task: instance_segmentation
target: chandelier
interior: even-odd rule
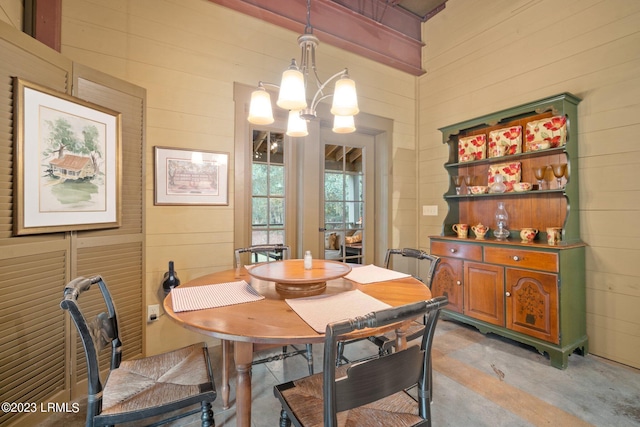
[[[280,89],[276,105],[281,108],[289,111],[286,135],[294,137],[303,137],[308,135],[307,121],[317,118],[316,109],[318,104],[326,98],[333,97],[331,111],[334,116],[333,131],[337,133],[350,133],[355,131],[354,116],[359,113],[355,83],[350,77],[346,68],[322,82],[317,73],[315,50],[319,43],[318,39],[313,33],[313,28],[310,22],[310,0],[307,0],[307,21],[304,33],[298,37],[298,42],[301,49],[300,67],[293,58],[290,65],[283,73],[280,85],[260,81],[256,90],[252,92],[248,118],[249,123],[260,125],[267,125],[274,122],[270,95],[265,89],[265,85]],[[332,80],[336,80],[333,93],[324,93],[327,86]],[[313,87],[311,91],[316,90],[312,97],[306,96],[309,85]]]

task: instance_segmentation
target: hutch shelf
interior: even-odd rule
[[[430,236],[431,254],[442,257],[432,285],[433,296],[446,295],[450,302],[442,316],[469,324],[484,333],[491,332],[534,347],[540,352],[548,353],[552,366],[563,369],[568,366],[568,356],[577,350],[584,356],[589,352],[586,332],[585,279],[585,245],[581,240],[578,195],[579,170],[578,166],[577,107],[580,99],[568,92],[442,128],[443,142],[449,145],[449,158],[444,167],[450,177],[450,186],[444,197],[449,209],[444,221],[442,235]],[[470,186],[488,186],[491,177],[504,164],[516,164],[520,181],[533,183],[533,189],[525,192],[508,191],[501,193],[471,194]],[[520,127],[522,143],[511,155],[489,150],[497,131]],[[534,144],[536,136],[529,134],[534,122],[543,123],[566,119],[561,139],[552,140],[555,134],[543,132],[543,136],[552,141],[549,147]],[[508,227],[510,234],[506,240],[497,240],[493,235],[496,225],[494,215],[500,201],[509,213]],[[486,152],[471,161],[460,144],[480,135],[484,135]],[[547,243],[547,228],[561,227],[561,242],[551,245]],[[481,223],[491,228],[484,240],[477,240],[470,227]],[[520,232],[522,228],[533,228],[539,231],[533,242],[521,243]],[[547,165],[566,163],[567,172],[558,180]],[[461,239],[452,229],[453,224],[469,224],[469,236]],[[456,176],[470,176],[469,185],[462,183],[456,191]],[[534,175],[534,169],[542,167],[546,171],[540,182]]]

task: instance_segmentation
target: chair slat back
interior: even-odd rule
[[[422,250],[410,248],[404,248],[400,249],[388,249],[385,256],[384,266],[389,269],[391,260],[394,255],[399,255],[420,260],[426,260],[431,261],[427,273],[427,277],[424,279],[416,277],[418,280],[423,281],[431,290],[431,286],[434,277],[435,271],[440,260],[440,258],[434,255],[429,254]]]
[[[337,426],[337,412],[360,406],[390,395],[416,384],[418,385],[419,413],[421,417],[426,418],[428,392],[427,391],[431,346],[440,309],[448,303],[448,299],[444,296],[433,299],[370,313],[364,316],[332,323],[327,326],[325,339],[323,388],[325,427]],[[375,328],[412,320],[423,315],[426,322],[420,347],[415,346],[382,357],[357,364],[349,368],[347,376],[336,381],[335,374],[335,362],[337,354],[337,342],[342,339],[344,334],[366,328]]]
[[[68,311],[80,336],[85,351],[87,366],[89,389],[89,399],[98,399],[103,387],[100,377],[99,354],[106,346],[111,348],[110,368],[115,369],[120,365],[122,344],[119,337],[116,310],[106,284],[101,276],[94,276],[89,278],[79,277],[71,281],[65,286],[62,300],[60,304],[61,308]],[[102,312],[90,319],[86,318],[78,302],[79,296],[97,284],[100,290],[106,306],[106,312]]]
[[[282,260],[289,259],[290,249],[289,245],[277,244],[270,244],[268,245],[255,245],[244,248],[238,248],[234,250],[235,258],[235,268],[240,268],[243,264],[241,255],[245,253],[254,254],[256,255],[261,254],[266,257],[267,262],[271,261],[271,255],[275,255],[275,260]]]
[[[418,383],[421,374],[423,351],[417,346],[413,346],[404,351],[396,352],[384,357],[374,359],[367,363],[356,364],[348,369],[347,377],[335,383],[336,407],[336,413],[372,402],[406,389]]]

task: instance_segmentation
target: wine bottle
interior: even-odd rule
[[[169,294],[172,288],[176,287],[180,285],[180,281],[174,269],[174,262],[169,260],[169,270],[164,273],[162,284],[165,296]]]

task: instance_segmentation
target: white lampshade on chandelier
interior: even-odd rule
[[[354,122],[354,116],[343,116],[335,115],[334,118],[333,128],[333,132],[338,133],[351,133],[356,130]]]
[[[289,111],[289,116],[286,134],[293,137],[308,136],[307,121],[316,118],[316,108],[321,101],[329,97],[333,97],[331,112],[334,116],[333,131],[337,133],[350,133],[356,130],[353,116],[359,113],[355,83],[349,76],[346,68],[332,76],[323,83],[318,76],[315,60],[315,50],[319,43],[318,38],[313,35],[313,29],[310,23],[310,0],[307,0],[307,22],[304,33],[297,38],[302,51],[300,68],[293,58],[290,65],[283,73],[280,85],[263,82],[259,82],[258,88],[252,93],[248,121],[253,124],[260,125],[266,125],[274,122],[272,107],[269,93],[265,90],[264,85],[271,86],[280,89],[276,105],[281,108]],[[308,104],[306,91],[311,79],[315,80],[317,90]],[[326,87],[332,80],[336,80],[333,93],[324,93]]]

